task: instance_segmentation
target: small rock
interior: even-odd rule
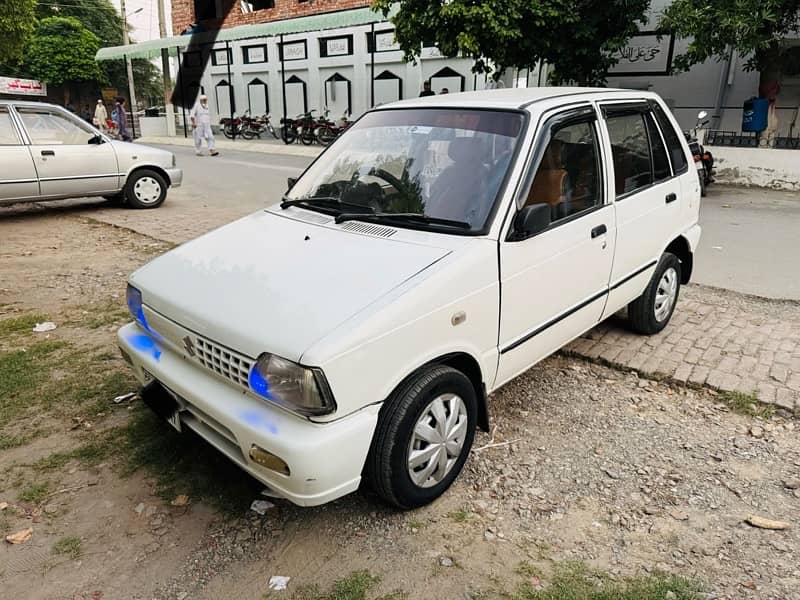
[[[444,567],[452,567],[453,565],[453,560],[450,558],[446,556],[442,556],[440,557],[439,558],[439,564]]]

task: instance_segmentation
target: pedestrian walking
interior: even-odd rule
[[[204,138],[208,146],[210,155],[215,156],[219,154],[215,147],[214,135],[211,126],[211,113],[208,104],[208,99],[206,95],[200,95],[198,101],[190,112],[191,123],[193,131],[196,153],[198,156],[202,156],[202,145]]]
[[[132,140],[128,126],[128,122],[127,113],[125,109],[126,100],[122,97],[118,97],[116,107],[116,112],[117,116],[115,120],[121,139],[128,142]]]
[[[108,128],[107,124],[108,118],[108,114],[105,106],[103,103],[102,99],[98,99],[94,113],[93,122],[94,126],[101,130],[104,134]]]

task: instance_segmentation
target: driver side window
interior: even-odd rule
[[[599,153],[596,132],[593,120],[566,124],[554,132],[544,152],[526,200],[525,205],[546,204],[550,206],[551,222],[555,223],[601,204],[603,200],[602,181],[599,171]]]

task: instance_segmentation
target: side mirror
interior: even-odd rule
[[[298,178],[296,177],[288,177],[287,179],[288,189],[287,187],[287,192],[291,190],[294,186],[296,183]]]
[[[514,222],[514,227],[515,237],[522,239],[530,237],[548,228],[551,223],[551,209],[549,204],[533,204],[524,207],[517,215]]]
[[[707,117],[708,115],[707,111],[700,111],[697,117],[698,121],[701,121]]]

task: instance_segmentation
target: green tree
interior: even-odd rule
[[[41,21],[26,50],[26,66],[32,76],[56,86],[71,82],[84,81],[104,82],[105,78],[94,58],[97,51],[100,47],[100,39],[73,17],[48,17]],[[70,99],[65,90],[65,103]]]
[[[688,69],[691,65],[702,62],[710,58],[726,58],[731,48],[746,57],[745,69],[760,70],[760,84],[780,80],[782,69],[787,53],[786,38],[797,31],[800,26],[800,0],[705,0],[701,3],[691,0],[675,0],[664,11],[660,20],[660,28],[673,33],[680,38],[691,38],[687,50],[673,61],[678,69]]]
[[[392,18],[396,38],[408,60],[416,60],[424,42],[435,42],[441,53],[450,57],[461,55],[475,60],[473,71],[500,74],[507,68],[534,68],[540,59],[555,67],[550,77],[553,83],[573,81],[583,84],[595,84],[604,82],[607,69],[618,62],[614,55],[646,20],[644,16],[651,0],[477,0],[400,0],[398,13]],[[375,0],[373,7],[387,15],[395,0]]]
[[[15,63],[21,58],[26,44],[35,29],[35,16],[36,0],[0,0],[0,56],[4,62]]]

